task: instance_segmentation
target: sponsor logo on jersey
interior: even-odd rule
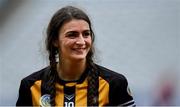
[[[46,95],[41,96],[40,101],[40,106],[43,107],[50,107],[50,95],[48,94],[44,94]]]
[[[65,94],[65,98],[69,100],[72,100],[70,99],[74,98],[74,94],[70,95]]]
[[[75,95],[73,94],[70,95],[66,94],[63,96],[65,97],[64,102],[64,107],[74,107],[75,106],[74,101],[74,99]]]

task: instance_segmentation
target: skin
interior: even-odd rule
[[[61,28],[59,31],[59,37],[55,44],[56,44],[60,52],[60,62],[57,67],[58,74],[61,79],[68,81],[76,80],[80,78],[81,74],[82,74],[86,67],[86,57],[90,49],[92,44],[92,40],[90,31],[89,24],[86,22],[87,21],[74,19],[70,21],[65,23]]]

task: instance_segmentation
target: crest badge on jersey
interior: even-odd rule
[[[50,103],[50,95],[48,94],[44,94],[46,95],[41,96],[40,101],[40,106],[43,107],[50,107],[51,106]]]

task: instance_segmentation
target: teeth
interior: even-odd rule
[[[82,50],[86,48],[84,48],[77,48],[74,50]]]
[[[86,49],[82,48],[77,48],[74,50],[79,51],[84,51]]]
[[[75,49],[78,50],[85,50],[83,49]]]

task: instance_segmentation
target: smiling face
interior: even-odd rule
[[[61,28],[59,32],[58,42],[57,40],[56,45],[58,46],[60,53],[60,58],[71,60],[85,60],[88,53],[91,47],[92,43],[91,32],[89,26],[90,25],[86,22],[87,21],[74,19],[70,21],[65,23]]]

